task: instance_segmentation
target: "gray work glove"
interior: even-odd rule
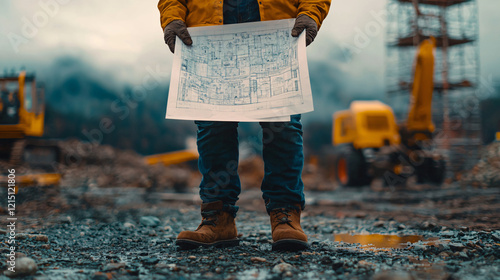
[[[306,29],[306,46],[310,45],[314,40],[317,34],[318,28],[315,20],[308,16],[304,14],[302,14],[297,17],[293,28],[291,34],[293,37],[297,37],[301,34],[304,29]]]
[[[177,36],[182,40],[184,44],[188,45],[192,45],[192,40],[187,28],[186,24],[181,20],[174,20],[167,25],[164,30],[164,38],[165,42],[168,46],[172,53],[174,53],[176,36]]]

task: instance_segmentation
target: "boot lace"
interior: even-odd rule
[[[217,217],[217,215],[219,212],[218,210],[214,210],[212,211],[205,211],[201,212],[202,218],[203,218],[200,226],[207,225],[217,226],[216,225]]]
[[[276,209],[274,212],[275,219],[278,221],[278,224],[288,224],[292,221],[287,217],[291,216],[290,211],[290,209],[287,209],[283,208],[281,209]]]

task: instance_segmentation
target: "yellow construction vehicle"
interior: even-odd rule
[[[432,120],[432,104],[434,69],[434,51],[436,44],[435,39],[431,37],[420,44],[416,58],[410,108],[407,122],[398,124],[391,107],[379,101],[352,101],[350,109],[336,112],[333,117],[333,144],[336,150],[335,169],[336,178],[342,186],[357,186],[369,184],[373,178],[383,178],[387,184],[394,185],[405,184],[407,179],[416,174],[418,182],[422,183],[426,182],[430,183],[441,184],[445,177],[445,162],[442,156],[432,151],[428,145],[435,129]]]
[[[44,134],[45,103],[44,102],[44,88],[37,85],[35,75],[27,75],[25,71],[21,71],[19,75],[8,75],[0,78],[0,152],[1,158],[5,158],[13,165],[17,165],[25,162],[33,166],[44,168],[50,168],[56,162],[60,162],[60,150],[56,142],[48,140],[36,139]]]

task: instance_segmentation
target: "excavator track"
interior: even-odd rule
[[[23,140],[18,140],[14,141],[12,145],[11,150],[9,161],[10,164],[15,165],[20,165],[23,161],[24,150],[27,142],[25,139],[21,139]]]
[[[55,163],[61,162],[61,150],[56,141],[40,139],[22,139],[14,141],[10,145],[10,150],[8,162],[13,166],[17,166],[25,164],[31,167],[43,169],[49,171],[53,171]]]

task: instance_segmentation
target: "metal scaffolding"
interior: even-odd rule
[[[450,175],[457,171],[470,168],[476,163],[481,145],[481,133],[479,111],[479,82],[478,31],[477,5],[476,0],[389,0],[387,21],[387,96],[399,120],[406,119],[413,76],[413,65],[417,46],[424,40],[432,36],[436,37],[437,47],[435,58],[435,80],[433,100],[433,120],[436,126],[435,144],[437,149],[441,151],[447,159]]]

